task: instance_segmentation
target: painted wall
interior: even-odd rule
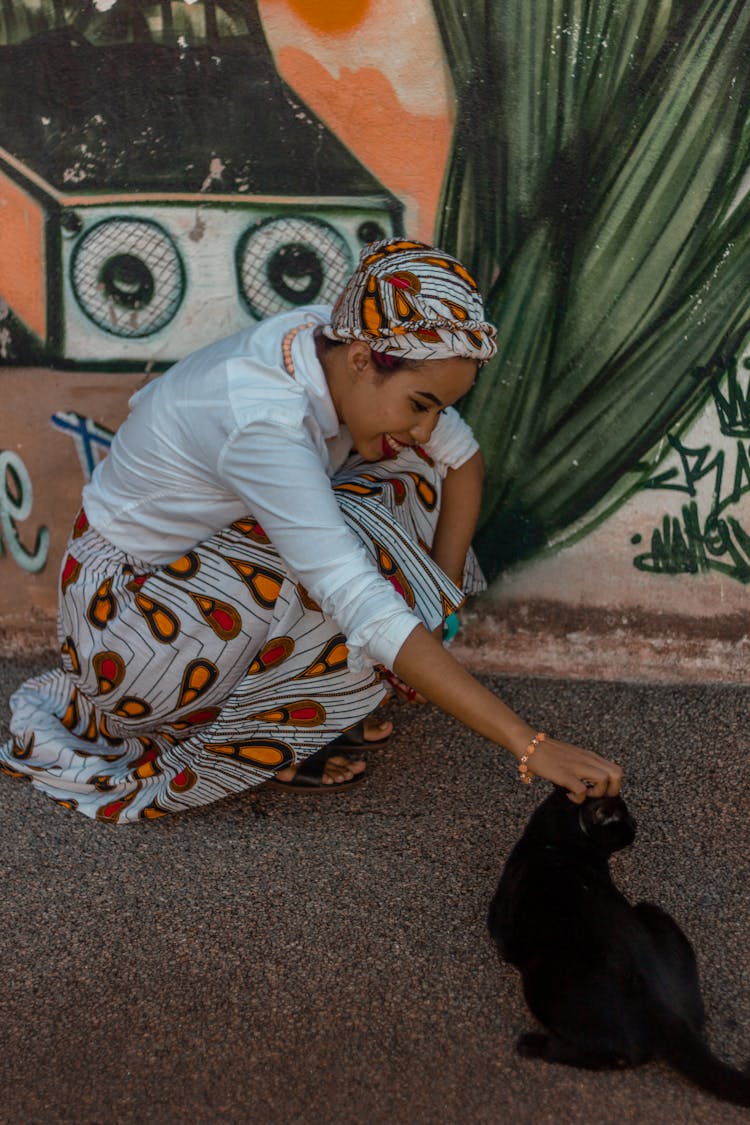
[[[366,240],[406,230],[457,253],[479,276],[502,346],[463,408],[482,441],[490,472],[478,545],[497,603],[540,601],[710,618],[743,613],[750,574],[750,370],[750,199],[750,8],[741,0],[499,1],[496,5],[448,0],[223,0],[91,0],[87,5],[11,0],[0,11],[0,624],[6,631],[49,637],[59,562],[81,487],[123,417],[131,391],[191,349],[285,307],[334,297]]]
[[[541,599],[602,608],[643,609],[653,613],[716,620],[735,614],[746,615],[750,566],[750,352],[734,357],[727,371],[717,373],[711,381],[709,399],[684,426],[669,430],[655,452],[656,467],[644,474],[637,468],[624,475],[616,488],[582,520],[561,532],[541,556],[509,568],[496,580],[492,597],[500,603]]]

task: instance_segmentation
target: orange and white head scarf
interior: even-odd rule
[[[371,243],[363,249],[358,265],[332,310],[331,323],[323,328],[324,335],[335,341],[363,340],[375,350],[418,361],[465,356],[485,364],[496,352],[496,329],[485,320],[484,304],[476,283],[464,266],[448,253],[421,242],[403,239],[391,239]]]

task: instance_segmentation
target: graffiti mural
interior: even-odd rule
[[[750,7],[745,0],[574,0],[562,6],[554,0],[508,0],[488,6],[478,0],[433,0],[458,99],[456,129],[436,224],[437,239],[476,269],[501,341],[499,354],[482,373],[464,408],[486,452],[488,483],[477,546],[491,575],[540,551],[603,500],[627,472],[652,461],[663,435],[703,398],[717,356],[735,354],[750,313],[750,199],[744,193],[750,158]]]
[[[82,484],[106,451],[131,395],[146,378],[196,347],[299,303],[332,300],[366,242],[410,228],[429,238],[451,129],[451,92],[430,0],[415,0],[408,10],[392,3],[255,0],[6,0],[0,7],[0,381],[2,395],[3,490],[0,494],[0,621],[25,629],[30,608],[51,620],[55,610],[55,575]]]
[[[113,367],[172,362],[194,348],[293,305],[333,300],[366,241],[402,230],[401,204],[278,76],[255,3],[242,0],[78,2],[7,0],[0,11],[0,191],[5,205],[0,212],[0,293],[47,361]]]
[[[31,548],[24,545],[19,526],[31,517],[33,504],[33,490],[31,478],[26,466],[17,452],[0,449],[0,557],[6,553],[25,573],[35,574],[45,569],[49,555],[50,532],[47,526],[38,527],[34,535],[34,544]],[[49,418],[53,427],[72,438],[80,465],[84,482],[89,479],[97,462],[105,456],[115,432],[91,418],[69,411],[58,411]]]
[[[89,480],[97,463],[108,451],[114,435],[113,430],[99,424],[93,419],[71,411],[56,411],[51,418],[52,424],[59,430],[68,434],[73,440],[85,480]]]
[[[665,513],[659,526],[651,532],[649,550],[634,557],[634,567],[651,574],[701,574],[717,571],[744,584],[750,583],[750,520],[742,508],[741,500],[750,490],[750,360],[735,358],[723,375],[713,375],[710,385],[720,443],[710,441],[700,444],[689,444],[678,435],[667,435],[672,453],[665,468],[645,482],[643,487],[675,494],[682,500],[679,515]],[[643,537],[638,533],[630,540],[635,546],[643,542]]]
[[[750,5],[741,0],[509,0],[488,5],[478,0],[234,0],[5,0],[0,6],[0,382],[4,395],[0,569],[21,573],[52,613],[54,576],[82,481],[105,453],[135,385],[193,349],[286,308],[334,298],[366,241],[403,231],[435,242],[468,263],[484,288],[501,347],[461,407],[481,441],[487,467],[486,494],[476,546],[489,578],[501,578],[575,548],[621,519],[608,558],[641,582],[641,596],[682,576],[743,586],[750,580],[750,519],[743,513],[750,476],[746,344],[750,314]],[[18,377],[35,381],[32,407]],[[552,582],[546,597],[569,596]]]
[[[32,483],[26,467],[20,457],[14,451],[0,450],[0,556],[6,553],[23,571],[32,574],[43,570],[47,562],[49,542],[49,530],[45,527],[38,528],[33,548],[24,546],[18,525],[30,518],[33,502]]]

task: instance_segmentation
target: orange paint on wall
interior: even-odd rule
[[[415,203],[418,210],[417,228],[408,232],[430,239],[441,185],[450,144],[452,124],[447,115],[439,117],[410,113],[398,97],[392,85],[377,69],[368,67],[355,70],[342,66],[339,78],[334,78],[325,67],[305,51],[292,47],[282,47],[278,54],[278,65],[285,79],[338,136],[396,196]]]
[[[324,33],[335,34],[349,31],[363,21],[370,5],[370,0],[287,0],[290,7],[313,28]]]
[[[45,339],[47,329],[46,312],[46,294],[44,278],[45,253],[44,234],[44,210],[38,203],[8,176],[0,174],[0,243],[2,250],[0,261],[0,297],[5,300],[41,340]]]

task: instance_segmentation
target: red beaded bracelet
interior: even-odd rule
[[[531,740],[526,749],[518,764],[521,781],[526,784],[531,784],[533,777],[529,772],[527,764],[528,760],[535,751],[538,744],[546,740],[547,735],[543,732],[538,732]]]

